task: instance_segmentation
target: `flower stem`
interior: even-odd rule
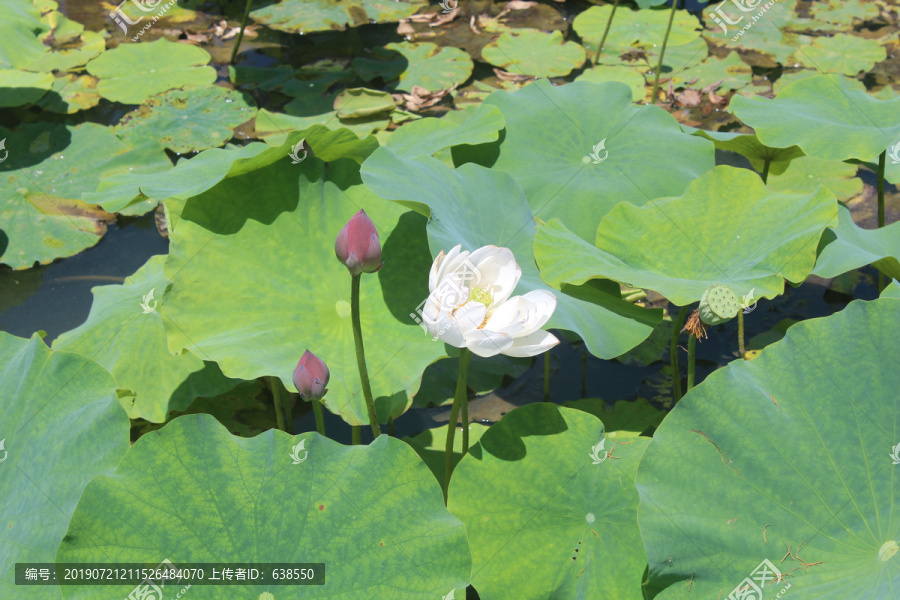
[[[371,390],[365,357],[361,330],[359,302],[361,274],[352,276],[351,293],[351,313],[357,360],[359,372],[370,423],[374,437],[377,438],[381,433],[375,410],[374,401]]]
[[[461,348],[459,359],[459,374],[448,427],[445,450],[445,467],[444,498],[446,504],[453,464],[453,447],[458,416],[461,408],[463,409],[463,448],[462,457],[466,454],[468,449],[467,394],[466,380],[471,354],[469,348]]]
[[[598,64],[599,58],[606,40],[618,5],[620,0],[615,0],[614,4],[605,29],[604,33],[600,42],[593,61],[595,66]]]
[[[274,407],[275,405],[277,428],[283,431],[286,431],[285,424],[283,403],[281,393],[281,384],[277,377],[269,376],[267,378],[273,399]]]
[[[550,402],[550,353],[545,351],[544,356],[544,369],[543,392],[543,402]]]
[[[688,392],[694,387],[695,375],[695,353],[696,337],[692,334],[690,334],[688,344],[688,363],[687,384],[686,388]]]
[[[744,341],[744,315],[743,310],[739,310],[737,315],[738,319],[738,334],[739,354],[740,358],[745,359],[746,355]]]
[[[672,0],[672,8],[661,48],[654,81],[650,102],[655,104],[657,97],[658,87],[661,70],[663,65],[663,61],[667,43],[676,10],[678,4],[678,0]]]
[[[312,400],[312,406],[315,418],[317,432],[322,436],[326,436],[324,419],[323,408],[322,404],[320,400]]]
[[[678,353],[678,342],[688,311],[688,306],[686,305],[680,308],[673,324],[673,331],[670,346],[670,357],[672,372],[674,401],[677,402],[682,396],[680,372]]]
[[[879,155],[877,190],[878,212],[878,227],[882,229],[885,225],[884,181],[884,177],[886,162],[886,150]],[[879,293],[885,288],[885,275],[880,269],[878,272],[878,289]]]
[[[353,425],[351,427],[352,441],[352,445],[361,445],[361,426]]]
[[[229,64],[234,64],[236,56],[239,50],[242,40],[247,21],[253,0],[247,0],[241,22],[240,30],[236,38]]]
[[[764,184],[766,184],[770,168],[771,159],[767,157],[764,162],[763,173],[762,171],[761,177]]]

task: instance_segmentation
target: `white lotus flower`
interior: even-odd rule
[[[422,312],[423,322],[431,335],[457,348],[467,347],[478,356],[489,357],[500,353],[516,357],[533,356],[544,352],[560,342],[555,336],[540,329],[549,319],[556,307],[556,296],[547,290],[533,290],[521,296],[510,297],[521,276],[521,271],[510,249],[487,245],[472,252],[460,251],[461,245],[457,245],[448,253],[441,252],[433,263],[429,278],[430,295],[425,301]]]

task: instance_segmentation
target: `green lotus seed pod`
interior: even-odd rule
[[[730,287],[723,285],[714,285],[707,289],[700,301],[699,310],[700,320],[709,325],[717,325],[725,322],[736,316],[741,307],[739,298],[736,294]]]

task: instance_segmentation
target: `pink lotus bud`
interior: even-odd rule
[[[327,393],[326,386],[329,380],[330,374],[327,365],[320,359],[306,349],[293,374],[293,381],[303,399],[309,401],[318,401]]]
[[[381,247],[378,234],[374,224],[364,211],[360,210],[348,222],[338,234],[335,245],[335,252],[337,257],[349,270],[352,276],[362,273],[373,273],[379,270],[384,263],[381,260]]]

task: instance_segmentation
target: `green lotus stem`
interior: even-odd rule
[[[744,315],[743,310],[739,310],[737,315],[738,321],[738,334],[739,354],[740,358],[745,359],[746,356],[744,340]]]
[[[882,229],[885,225],[884,180],[885,167],[886,163],[886,150],[879,155],[877,190],[878,210],[878,227]],[[879,269],[878,274],[878,289],[879,293],[885,288],[885,277],[883,272]]]
[[[361,445],[361,426],[353,425],[351,428],[352,441],[352,445]]]
[[[599,58],[606,40],[618,5],[620,0],[615,0],[614,4],[603,35],[600,42],[593,61],[595,66],[598,64]]]
[[[650,102],[655,104],[657,97],[658,87],[660,75],[663,64],[664,55],[668,39],[676,10],[678,4],[678,0],[673,0],[669,20],[660,51],[660,53],[655,75]]]
[[[272,395],[276,413],[276,420],[278,429],[286,432],[284,417],[284,410],[280,387],[281,387],[280,381],[277,377],[269,376],[267,378]]]
[[[312,400],[312,406],[315,418],[317,432],[322,436],[326,436],[323,409],[321,401],[317,400]]]
[[[696,338],[693,334],[689,334],[688,349],[688,364],[687,383],[686,390],[689,392],[694,387],[695,373],[695,354]]]
[[[468,448],[468,428],[467,395],[466,379],[471,353],[468,348],[461,348],[459,359],[459,374],[448,427],[445,450],[445,465],[444,498],[446,504],[453,464],[453,449],[456,426],[461,407],[463,410],[463,449],[462,456],[466,455]]]
[[[375,406],[366,365],[360,321],[360,314],[359,303],[361,274],[351,275],[351,313],[358,368],[369,418],[374,437],[377,438],[381,433],[375,410]]]
[[[670,359],[672,371],[674,401],[677,402],[682,396],[679,364],[678,351],[678,342],[688,311],[688,305],[681,307],[673,324],[673,332],[670,347]]]
[[[764,167],[761,176],[763,183],[766,185],[769,172],[771,162],[771,158],[766,158],[764,162]]]
[[[544,352],[544,368],[543,391],[543,402],[549,402],[550,400],[549,393],[550,395],[550,356],[549,352]]]
[[[623,297],[623,300],[630,303],[634,303],[647,297],[646,291],[642,290],[638,290]]]
[[[230,60],[230,64],[234,64],[237,54],[239,50],[247,21],[253,0],[247,0],[241,22],[240,30],[236,38]]]
[[[394,419],[392,416],[389,416],[388,421],[388,436],[392,437],[396,437],[396,432],[395,428]]]

